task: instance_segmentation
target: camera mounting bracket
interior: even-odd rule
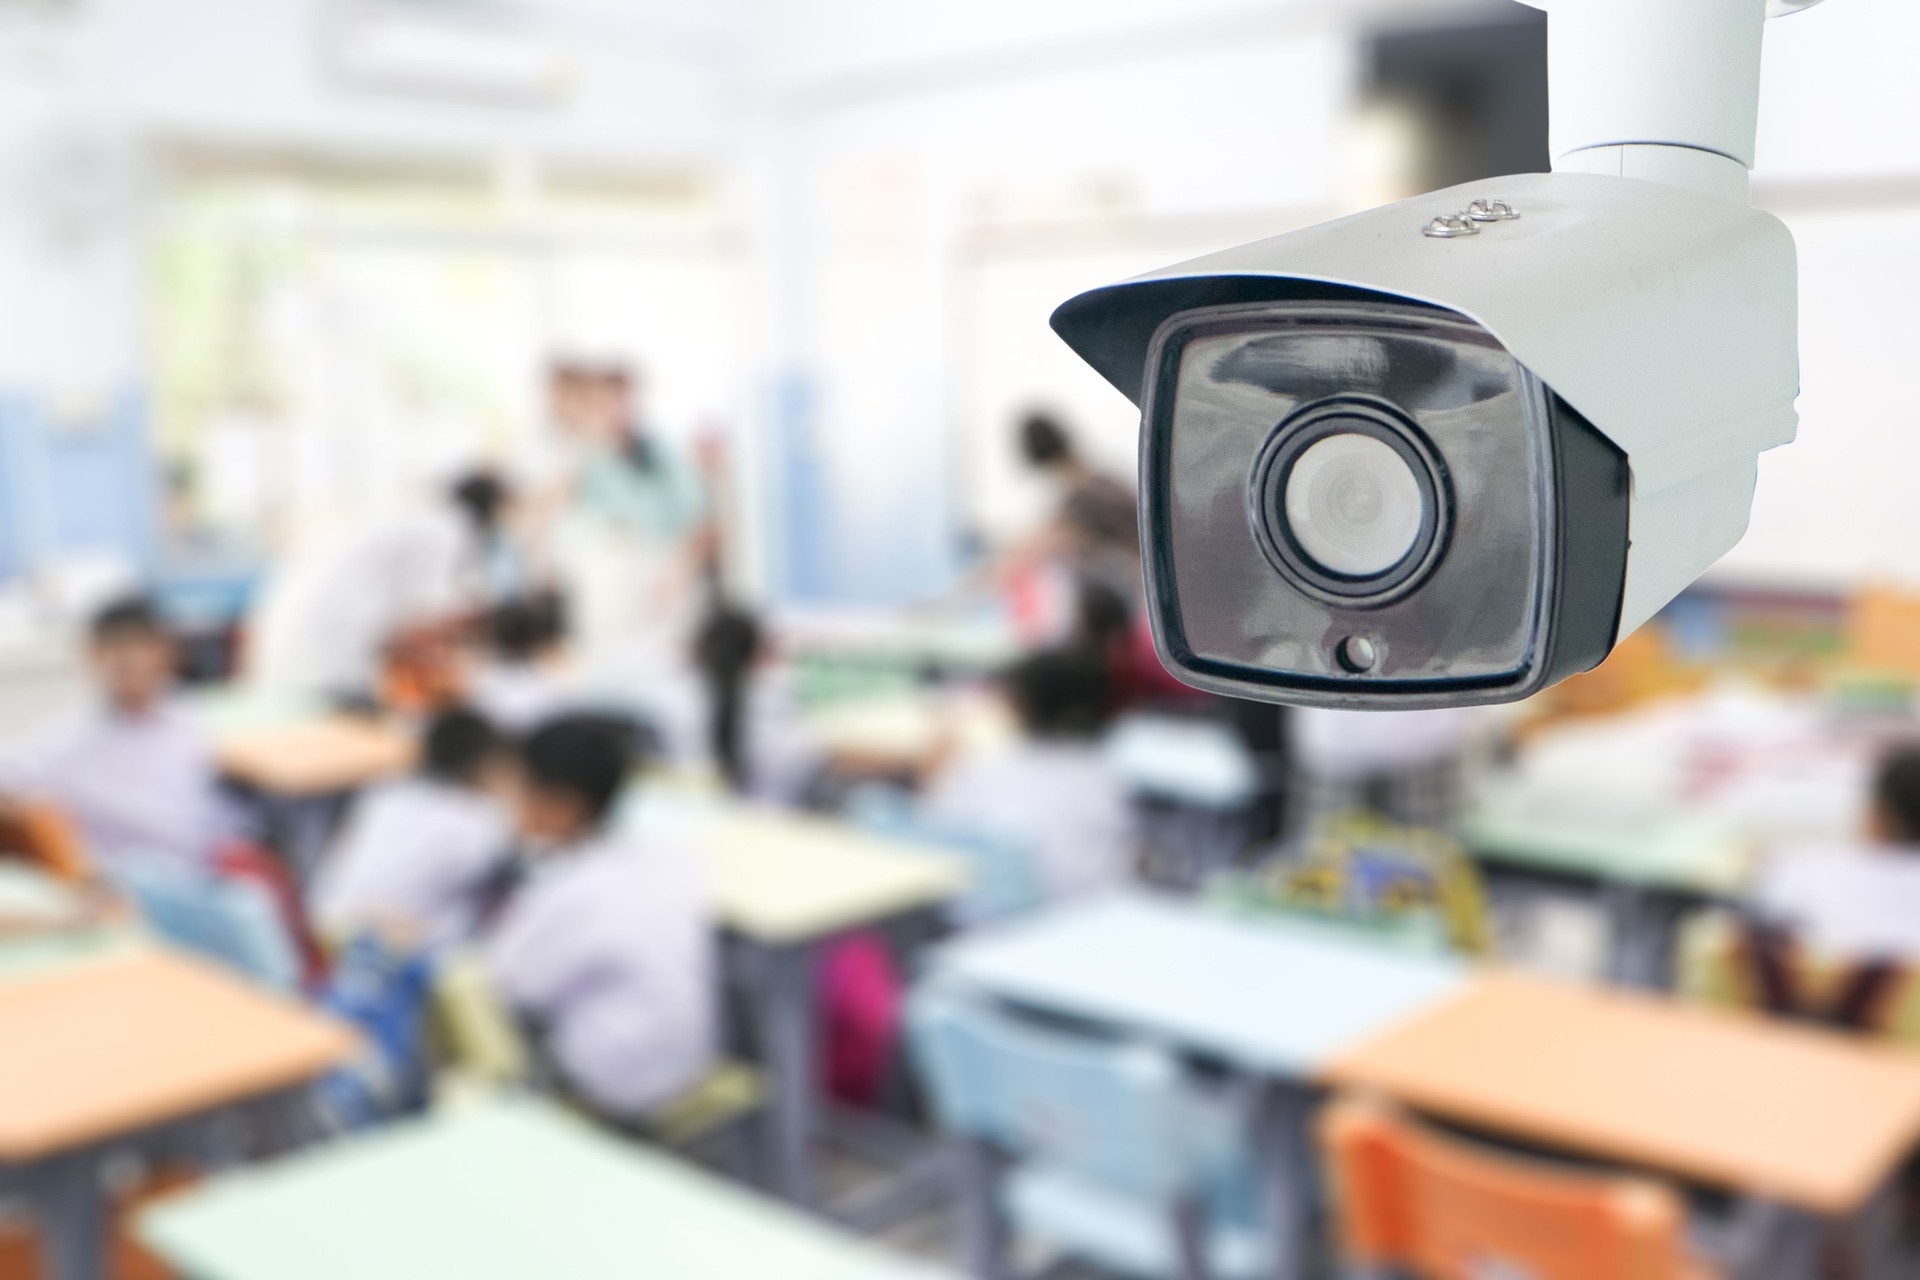
[[[1745,201],[1749,198],[1748,173],[1754,162],[1764,21],[1808,9],[1821,0],[1520,0],[1549,13],[1550,145],[1554,170],[1626,176],[1669,183]]]

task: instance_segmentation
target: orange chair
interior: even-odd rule
[[[1920,594],[1884,587],[1873,587],[1861,591],[1852,602],[1849,614],[1849,641],[1847,659],[1856,667],[1889,675],[1920,678]]]
[[[1677,1195],[1654,1183],[1572,1173],[1480,1151],[1422,1130],[1382,1104],[1344,1099],[1331,1106],[1321,1125],[1321,1139],[1327,1151],[1345,1257],[1355,1277],[1409,1273],[1421,1280],[1482,1280],[1490,1276],[1524,1276],[1532,1280],[1710,1280],[1716,1273],[1691,1257],[1685,1242],[1685,1214]]]
[[[0,804],[0,857],[17,856],[34,864],[53,877],[71,883],[80,883],[91,879],[92,869],[77,831],[64,813],[53,806],[38,802],[24,802],[15,804]]]

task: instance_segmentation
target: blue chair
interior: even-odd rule
[[[877,835],[941,849],[966,865],[969,873],[967,892],[950,906],[950,913],[958,924],[969,927],[1016,915],[1040,905],[1045,899],[1044,880],[1033,851],[1019,842],[991,832],[932,821],[917,811],[905,794],[884,787],[862,787],[850,795],[846,807],[847,818]]]
[[[908,1017],[913,1048],[941,1127],[960,1141],[967,1173],[969,1275],[1004,1280],[1009,1233],[1037,1239],[1078,1260],[1131,1276],[1224,1280],[1267,1273],[1273,1264],[1249,1134],[1254,1130],[1252,1093],[1205,1085],[1163,1049],[1028,1021],[937,983],[916,990]]]
[[[301,969],[299,953],[266,889],[251,881],[223,879],[196,869],[161,864],[129,867],[115,872],[114,881],[128,894],[153,933],[179,947],[199,953],[275,990],[294,992],[300,989]]]

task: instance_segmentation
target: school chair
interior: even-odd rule
[[[1518,1158],[1477,1151],[1466,1144],[1426,1132],[1380,1103],[1342,1098],[1329,1106],[1320,1123],[1345,1271],[1354,1280],[1407,1276],[1420,1280],[1484,1280],[1489,1277],[1525,1277],[1529,1280],[1710,1280],[1718,1274],[1688,1251],[1685,1210],[1677,1194],[1653,1182],[1561,1171]]]
[[[991,832],[967,829],[929,820],[917,812],[907,795],[895,787],[870,785],[856,788],[849,796],[844,811],[848,820],[875,834],[913,844],[934,847],[959,859],[968,869],[968,890],[948,905],[949,914],[959,924],[970,927],[1018,915],[1040,905],[1045,900],[1044,879],[1034,852],[1022,843]]]
[[[64,813],[54,806],[40,802],[29,801],[16,804],[0,805],[0,856],[17,856],[35,865],[55,878],[68,883],[80,883],[91,879],[92,869],[77,830]]]
[[[1252,1147],[1253,1090],[1208,1086],[1160,1047],[1032,1023],[935,984],[915,992],[909,1015],[910,1037],[941,1128],[960,1142],[967,1172],[969,1274],[988,1280],[1006,1280],[1007,1239],[1012,1233],[1042,1242],[1074,1259],[1132,1276],[1224,1280],[1260,1274],[1272,1261]]]
[[[296,944],[287,928],[278,903],[267,888],[253,881],[223,877],[206,870],[160,864],[123,867],[114,877],[152,931],[172,944],[212,959],[267,987],[286,992],[300,991],[305,967]]]
[[[465,952],[445,956],[435,972],[432,1025],[448,1068],[435,1093],[531,1088],[540,1073],[536,1057],[520,1026],[501,998],[477,956]],[[718,1063],[705,1078],[630,1126],[640,1137],[686,1154],[716,1148],[730,1171],[746,1180],[748,1150],[765,1107],[764,1088],[757,1070],[729,1060]]]
[[[1920,594],[1884,587],[1862,589],[1849,604],[1846,662],[1857,669],[1912,679],[1920,678]]]
[[[1713,1007],[1761,1012],[1818,1022],[1920,1048],[1920,986],[1908,967],[1879,964],[1861,958],[1811,952],[1784,935],[1774,938],[1770,972],[1754,949],[1758,940],[1749,925],[1733,912],[1722,911],[1703,914],[1688,924],[1679,937],[1677,986],[1682,997]]]

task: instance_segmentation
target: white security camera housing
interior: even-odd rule
[[[1181,264],[1071,299],[1054,314],[1055,331],[1142,410],[1140,504],[1149,608],[1161,660],[1185,682],[1219,693],[1306,705],[1399,708],[1512,701],[1591,667],[1737,542],[1747,526],[1759,453],[1794,438],[1798,389],[1795,250],[1785,226],[1746,203],[1753,105],[1720,111],[1709,93],[1608,129],[1606,110],[1587,110],[1583,134],[1555,132],[1556,170],[1463,185]],[[1570,32],[1589,51],[1627,39],[1658,53],[1638,67],[1659,82],[1731,59],[1735,95],[1756,94],[1764,0],[1553,0],[1555,116],[1567,81],[1596,93],[1600,80],[1564,72]]]

